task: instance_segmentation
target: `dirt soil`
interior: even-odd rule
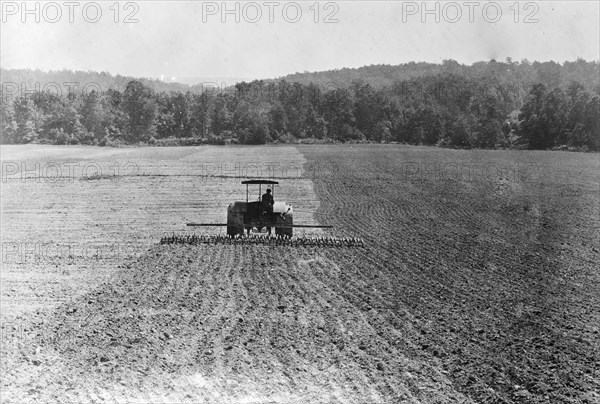
[[[305,159],[305,176],[317,198],[315,220],[336,226],[334,233],[364,238],[366,248],[334,248],[240,245],[147,245],[142,253],[117,264],[109,280],[96,281],[64,303],[33,306],[10,317],[3,310],[2,402],[292,403],[441,403],[464,402],[499,403],[600,403],[600,321],[598,165],[594,155],[567,153],[464,152],[429,148],[364,146],[298,147]],[[435,163],[450,162],[476,166],[495,163],[491,174],[450,179],[436,172]],[[518,175],[495,168],[513,166],[517,162],[528,169]],[[431,165],[416,171],[413,162],[426,162]]]
[[[3,322],[10,322],[12,315],[52,307],[92,290],[124,268],[129,259],[142,255],[165,234],[186,234],[193,230],[184,224],[191,222],[224,223],[228,205],[232,201],[245,199],[245,188],[239,182],[247,176],[285,176],[286,187],[276,189],[276,198],[295,202],[295,220],[309,223],[319,205],[310,180],[301,177],[301,169],[306,160],[295,148],[277,146],[251,148],[235,147],[107,148],[84,146],[6,145],[1,148],[2,167],[1,204],[2,270],[0,274],[1,317]],[[212,228],[212,232],[224,232],[224,228]]]
[[[362,301],[363,293],[360,289],[342,291],[345,278],[357,276],[358,271],[348,274],[327,258],[327,252],[314,248],[220,245],[216,246],[159,246],[137,261],[117,279],[67,306],[62,306],[49,318],[36,315],[32,327],[46,330],[36,340],[37,346],[19,344],[14,360],[24,360],[38,369],[25,384],[19,371],[7,371],[4,383],[20,385],[19,394],[7,390],[13,402],[34,398],[58,402],[67,399],[97,402],[101,396],[112,397],[116,401],[254,403],[277,402],[319,403],[410,402],[466,402],[437,367],[406,356],[406,337],[392,328],[381,334],[379,327],[388,321],[385,313],[379,314],[362,305],[358,307],[339,295],[352,296],[355,302]],[[350,282],[357,287],[364,286],[368,278],[362,276]],[[358,270],[363,264],[354,262]]]
[[[353,265],[347,255],[341,254],[335,260],[350,282],[340,284],[340,297],[374,314],[369,321],[378,332],[400,332],[404,346],[402,351],[411,358],[433,364],[450,379],[456,389],[477,402],[572,403],[600,403],[600,186],[598,155],[532,152],[457,151],[421,148],[383,150],[376,146],[359,146],[340,152],[334,148],[300,148],[310,163],[319,162],[322,170],[314,176],[315,189],[323,207],[317,217],[371,241],[373,249],[357,251],[351,258],[363,266]],[[363,279],[362,296],[351,293],[356,279]]]

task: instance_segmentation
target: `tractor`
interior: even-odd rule
[[[274,199],[276,181],[260,179],[242,181],[242,185],[246,185],[246,201],[237,201],[230,204],[227,211],[227,224],[207,224],[189,223],[188,226],[202,226],[206,227],[219,226],[227,226],[227,236],[233,237],[246,234],[250,235],[253,232],[261,232],[265,227],[270,235],[272,230],[275,229],[275,235],[279,237],[293,237],[293,228],[332,228],[332,226],[318,225],[293,225],[293,211],[292,206],[282,201],[277,201],[271,204],[263,200],[262,190],[264,185],[266,190],[269,189],[271,194]],[[257,200],[250,200],[250,185],[254,186],[258,185],[258,196]]]

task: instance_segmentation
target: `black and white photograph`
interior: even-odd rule
[[[0,404],[85,404],[600,404],[600,5],[598,1],[218,0],[55,0],[0,0]]]

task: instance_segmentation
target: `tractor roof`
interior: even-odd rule
[[[269,180],[256,179],[254,180],[250,180],[242,181],[242,184],[278,184],[278,182]]]

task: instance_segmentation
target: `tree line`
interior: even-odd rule
[[[440,64],[420,62],[413,62],[397,65],[373,65],[356,68],[348,68],[326,71],[297,73],[284,77],[287,81],[298,82],[302,84],[307,84],[311,82],[328,83],[336,87],[348,86],[356,80],[360,80],[373,86],[378,89],[394,85],[398,81],[403,82],[415,77],[428,76],[434,76],[440,74],[456,74],[475,79],[493,78],[502,84],[509,84],[526,88],[536,83],[542,83],[551,88],[558,87],[565,88],[573,81],[577,81],[582,84],[587,91],[594,91],[600,84],[599,62],[588,62],[580,58],[574,61],[566,61],[562,65],[553,61],[543,62],[530,62],[525,59],[519,62],[508,58],[504,62],[495,60],[475,62],[471,65],[465,65],[452,60],[445,60]]]
[[[132,79],[121,89],[62,94],[50,91],[36,91],[1,100],[0,109],[1,143],[29,143],[107,145],[134,144],[179,145],[214,144],[262,144],[270,142],[345,142],[352,141],[393,142],[473,148],[520,148],[543,149],[570,147],[580,150],[600,150],[600,90],[587,87],[575,80],[565,85],[550,86],[543,82],[527,84],[502,80],[493,74],[471,77],[461,72],[442,71],[396,81],[389,85],[377,87],[359,78],[346,86],[328,87],[312,82],[305,84],[283,80],[243,82],[228,90],[196,93],[191,91],[158,91],[142,81]]]

